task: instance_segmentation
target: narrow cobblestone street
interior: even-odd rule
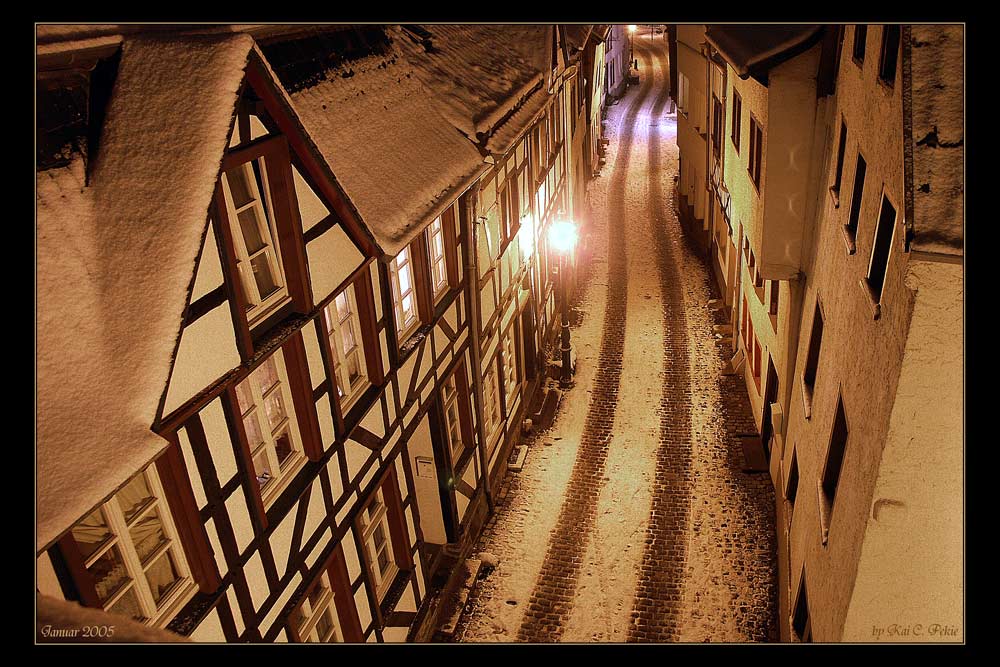
[[[492,556],[498,564],[475,586],[454,637],[459,642],[588,642],[734,642],[778,640],[773,488],[767,473],[744,473],[738,433],[756,430],[741,378],[721,375],[730,347],[719,344],[712,325],[723,323],[723,311],[711,311],[707,303],[716,296],[706,264],[688,247],[677,218],[672,189],[677,169],[676,122],[669,96],[667,51],[663,40],[634,40],[642,80],[609,110],[607,164],[587,189],[592,212],[588,242],[592,256],[579,292],[572,338],[578,361],[574,387],[564,394],[554,426],[531,440],[523,470],[507,477],[508,488],[473,552]]]

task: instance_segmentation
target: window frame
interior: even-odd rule
[[[846,237],[848,249],[848,254],[855,254],[857,234],[867,175],[867,161],[864,157],[862,151],[858,149],[852,183],[851,200],[848,212],[848,220],[844,225],[844,230]]]
[[[855,24],[854,29],[852,49],[852,59],[859,67],[863,67],[866,54],[867,38],[867,34],[868,24]],[[860,35],[859,40],[859,28],[861,28]]]
[[[878,215],[873,237],[872,248],[865,278],[863,280],[873,304],[880,307],[885,293],[885,283],[888,276],[890,261],[892,257],[893,243],[895,236],[895,231],[899,217],[899,210],[893,202],[886,188],[883,186]],[[893,212],[892,219],[887,226],[883,226],[886,222],[885,212],[887,203]],[[873,283],[873,269],[878,269],[881,275],[876,287]],[[876,252],[884,248],[884,262],[879,255],[879,266],[876,266]]]
[[[377,353],[377,342],[374,346],[364,317],[369,312],[364,308],[363,299],[368,297],[367,291],[359,288],[360,279],[346,284],[322,309],[323,333],[329,356],[329,375],[333,384],[331,393],[338,403],[342,413],[347,413],[373,384],[373,377],[370,369],[374,362],[373,352]],[[342,374],[348,359],[344,356],[355,353],[360,354],[359,371],[360,380],[345,391],[344,383],[350,384],[350,378]],[[342,329],[345,320],[350,320],[354,328],[355,349],[348,353],[343,352],[343,342]],[[338,302],[341,297],[345,298],[350,309],[346,318],[340,318]],[[335,344],[334,338],[339,338],[340,345]],[[331,312],[337,313],[331,319]],[[368,275],[366,270],[362,275]]]
[[[430,223],[424,233],[426,238],[427,252],[430,270],[429,275],[431,279],[431,292],[434,303],[439,302],[452,286],[449,268],[450,258],[446,236],[444,217],[444,212]],[[440,254],[436,253],[435,244],[435,238],[440,246]],[[440,280],[437,274],[440,273]]]
[[[884,24],[882,28],[882,35],[877,76],[878,81],[891,89],[895,86],[896,72],[899,66],[899,55],[902,38],[902,26],[895,24]],[[894,47],[890,47],[890,42],[895,42]],[[888,66],[891,59],[891,68]]]
[[[736,154],[739,155],[740,151],[741,127],[742,105],[742,97],[735,87],[732,88],[733,100],[732,104],[733,110],[733,116],[731,124],[731,138]]]
[[[391,465],[357,514],[354,524],[356,530],[366,574],[378,605],[381,606],[396,580],[403,574],[407,574],[414,568],[410,552],[395,466]],[[385,572],[375,569],[377,558],[373,560],[368,539],[375,536],[378,526],[383,526],[386,552],[391,568]],[[383,509],[376,514],[377,519],[372,519],[367,516],[369,507],[381,498]]]
[[[351,588],[342,546],[338,544],[330,556],[301,595],[300,601],[286,618],[286,625],[291,643],[307,643],[302,637],[301,629],[297,622],[297,616],[303,604],[309,602],[309,596],[315,586],[320,584],[325,575],[330,584],[330,599],[324,601],[332,611],[340,631],[342,642],[360,643],[364,640],[360,623]]]
[[[388,263],[388,270],[395,331],[400,344],[409,338],[422,325],[418,295],[419,289],[415,267],[415,260],[412,245],[407,245],[398,252]],[[411,299],[413,318],[408,324],[404,318],[406,313],[403,309],[404,296],[400,284],[398,258],[404,253],[406,254],[410,285],[408,293]]]
[[[811,419],[812,404],[821,356],[823,332],[825,328],[825,318],[820,301],[817,297],[810,333],[809,341],[806,350],[805,364],[800,377],[804,404],[804,415],[806,419]]]
[[[762,175],[762,165],[764,154],[763,150],[764,138],[764,130],[762,125],[751,112],[750,114],[750,142],[748,158],[748,173],[758,195],[760,196]]]
[[[222,167],[216,185],[210,216],[222,256],[223,271],[237,328],[237,343],[244,361],[253,357],[254,341],[290,312],[308,313],[313,308],[308,285],[304,246],[291,168],[291,156],[286,135],[274,133],[228,150],[222,161]],[[224,174],[262,158],[263,162],[261,184],[266,184],[265,200],[270,207],[269,228],[272,232],[272,241],[281,269],[281,281],[286,294],[278,301],[257,312],[252,311],[259,306],[249,306],[242,271],[237,265],[240,260],[237,236],[242,234],[238,221],[231,216],[228,178]]]
[[[474,448],[475,444],[472,427],[471,410],[469,399],[469,385],[464,359],[460,359],[451,371],[442,379],[440,394],[444,429],[453,469],[457,467],[466,452]],[[453,385],[454,391],[448,393],[447,389],[449,382]],[[460,442],[455,442],[455,429],[460,437]],[[453,420],[453,416],[458,418],[457,424]]]
[[[131,477],[122,487],[75,523],[58,541],[56,551],[66,565],[81,602],[86,606],[106,611],[122,600],[131,589],[142,612],[153,612],[142,620],[130,619],[152,627],[165,627],[198,591],[207,587],[198,581],[199,555],[191,552],[194,547],[182,538],[178,527],[184,523],[175,514],[175,507],[181,504],[175,492],[170,491],[170,479],[165,485],[163,479],[167,474],[167,461],[162,456]],[[162,606],[155,600],[145,576],[146,570],[135,546],[131,531],[138,527],[141,519],[155,512],[159,515],[161,530],[166,540],[155,548],[145,559],[149,566],[165,557],[171,558],[177,578],[161,598]],[[94,564],[104,555],[116,549],[130,581],[123,582],[103,601],[98,593],[94,576],[86,564]],[[95,512],[99,513],[110,534],[85,557],[73,531]],[[140,476],[145,476],[150,497],[129,520],[117,500],[119,494]],[[218,586],[218,576],[215,572],[214,587]]]
[[[489,362],[483,378],[484,412],[484,430],[487,442],[487,454],[491,456],[496,446],[497,434],[501,433],[504,420],[499,381],[499,353]],[[496,417],[494,421],[493,417],[494,413]]]
[[[819,524],[821,532],[821,542],[825,547],[828,543],[830,529],[840,480],[843,474],[844,463],[850,439],[850,423],[846,413],[842,391],[838,389],[836,406],[832,423],[822,470],[817,481],[817,489],[819,497]]]

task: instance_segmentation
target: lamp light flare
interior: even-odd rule
[[[549,240],[551,245],[559,252],[568,252],[572,251],[576,244],[578,239],[578,233],[577,226],[573,221],[567,220],[556,220],[551,225],[549,229]]]
[[[631,33],[635,33],[637,29],[637,25],[628,25],[628,31]]]

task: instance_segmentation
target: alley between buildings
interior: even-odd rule
[[[507,477],[506,490],[475,551],[497,566],[475,586],[454,638],[466,642],[776,641],[776,566],[772,487],[766,473],[743,473],[738,433],[755,430],[742,381],[722,374],[729,347],[719,344],[713,325],[722,323],[721,312],[708,308],[715,294],[705,265],[684,240],[673,204],[673,183],[677,170],[676,121],[669,95],[666,44],[637,37],[634,43],[642,80],[609,109],[607,164],[589,186],[591,261],[578,294],[577,323],[572,332],[578,363],[574,387],[565,393],[553,427],[531,439],[524,469]]]

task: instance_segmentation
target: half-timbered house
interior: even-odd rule
[[[432,78],[431,30],[469,30],[475,27],[273,27],[236,34],[211,30],[68,30],[54,26],[40,32],[38,204],[39,340],[37,588],[42,595],[72,600],[204,641],[403,641],[417,635],[427,615],[434,577],[449,551],[468,549],[490,507],[488,478],[503,475],[505,453],[519,433],[523,407],[542,376],[544,344],[554,322],[554,298],[544,244],[544,226],[557,216],[578,214],[567,173],[573,173],[573,120],[583,101],[559,30],[551,26],[522,26],[522,43],[496,31],[450,41],[479,63],[503,60],[493,51],[514,48],[517,85],[493,91],[492,107],[470,97],[476,113],[462,116]],[[482,84],[466,59],[466,93]]]

